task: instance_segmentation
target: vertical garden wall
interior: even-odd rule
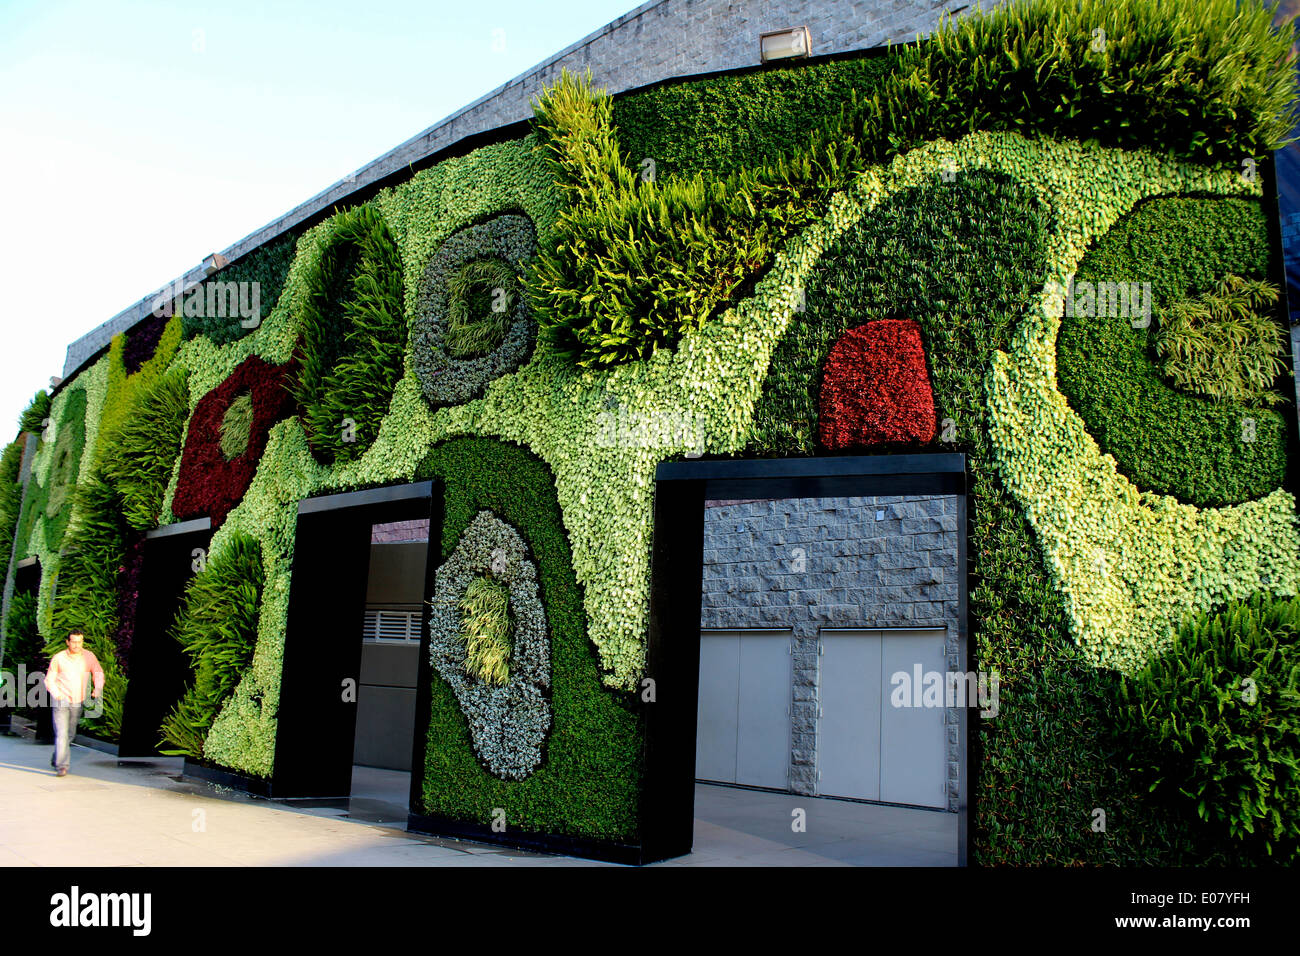
[[[260,323],[211,315],[191,299],[129,331],[24,417],[40,439],[23,492],[20,442],[0,456],[0,553],[40,557],[40,592],[10,609],[6,667],[80,626],[109,674],[101,735],[119,733],[145,531],[183,519],[210,518],[215,534],[172,627],[193,665],[190,686],[160,729],[160,747],[251,777],[272,777],[298,502],[313,495],[435,479],[445,516],[427,596],[430,685],[420,815],[486,826],[497,809],[526,831],[629,844],[641,831],[647,623],[655,466],[684,455],[766,457],[962,450],[970,460],[969,615],[977,668],[1001,674],[999,716],[979,723],[972,800],[972,858],[981,863],[1241,864],[1294,856],[1298,717],[1294,705],[1300,548],[1291,475],[1296,425],[1262,171],[1293,122],[1290,38],[1258,3],[1031,0],[948,24],[925,42],[868,56],[715,76],[610,98],[567,75],[539,101],[530,133],[447,159],[232,264],[213,280],[259,283]],[[1228,733],[1236,760],[1203,749]]]

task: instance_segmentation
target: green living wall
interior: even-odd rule
[[[972,847],[978,863],[1125,864],[1247,862],[1288,853],[1297,831],[1284,825],[1266,851],[1185,801],[1193,780],[1151,789],[1151,750],[1133,751],[1122,693],[1185,645],[1185,612],[1211,617],[1234,601],[1297,596],[1300,541],[1287,481],[1288,383],[1277,373],[1264,192],[1240,157],[1265,155],[1291,130],[1295,75],[1284,59],[1290,39],[1258,4],[1031,0],[947,24],[932,39],[877,55],[715,76],[611,98],[566,75],[538,101],[533,132],[440,163],[240,260],[215,278],[259,283],[262,313],[254,324],[202,315],[195,303],[140,325],[58,391],[19,515],[0,498],[22,554],[39,554],[45,574],[32,615],[50,646],[75,622],[110,666],[110,705],[98,730],[112,736],[120,719],[141,533],[156,524],[209,515],[215,528],[206,571],[193,578],[173,631],[192,659],[195,681],[166,725],[164,747],[255,777],[272,774],[297,503],[309,495],[433,478],[444,482],[446,512],[431,603],[431,697],[422,810],[486,825],[497,807],[523,829],[624,842],[639,834],[640,726],[637,689],[644,674],[655,466],[683,455],[771,457],[866,451],[964,451],[970,464],[969,614],[978,667],[1001,674],[999,716],[979,723]],[[1151,286],[1140,314],[1079,311],[1081,283]],[[1177,349],[1254,382],[1249,400],[1225,397],[1168,358]],[[1249,625],[1283,647],[1293,630]],[[1283,733],[1267,759],[1289,760]]]

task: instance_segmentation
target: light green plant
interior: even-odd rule
[[[246,392],[237,396],[231,403],[223,417],[221,428],[220,442],[222,453],[228,462],[247,452],[255,412],[251,394]]]
[[[464,358],[485,355],[502,342],[513,318],[513,304],[518,292],[518,280],[510,266],[503,261],[488,259],[471,262],[448,279],[449,308],[446,347],[451,357]]]
[[[1286,366],[1283,356],[1284,331],[1270,313],[1280,293],[1276,285],[1227,274],[1215,289],[1197,298],[1177,303],[1160,316],[1156,347],[1164,371],[1179,387],[1218,399],[1279,404],[1285,400],[1271,388]]]
[[[509,589],[486,576],[477,576],[469,584],[459,603],[461,618],[461,633],[466,645],[466,670],[486,683],[500,686],[508,683],[512,625],[509,610]]]

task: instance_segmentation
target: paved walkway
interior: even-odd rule
[[[407,833],[399,801],[407,774],[372,773],[354,783],[354,800],[349,810],[288,806],[181,777],[179,757],[119,766],[114,756],[75,745],[70,775],[57,779],[48,764],[52,749],[22,737],[0,736],[0,866],[598,866],[606,864]],[[954,865],[956,860],[956,815],[697,784],[695,850],[688,856],[657,865],[669,866]],[[806,828],[798,833],[791,827],[793,809],[806,810]]]

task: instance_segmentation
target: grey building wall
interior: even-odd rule
[[[582,72],[590,67],[596,84],[613,94],[671,78],[757,65],[759,61],[759,33],[807,25],[813,54],[817,56],[909,41],[932,32],[944,13],[968,10],[970,0],[786,0],[782,2],[707,0],[651,0],[461,109],[223,251],[225,259],[232,262],[364,188],[467,137],[531,117],[531,101],[565,69]],[[69,346],[63,373],[65,378],[113,338],[148,315],[165,284]],[[184,289],[207,278],[198,266],[174,281]]]
[[[945,653],[949,671],[964,671],[959,654],[958,498],[954,496],[822,498],[706,503],[701,627],[705,629],[793,628],[793,657],[791,787],[797,793],[816,794],[819,637],[820,628],[947,627]],[[959,745],[957,709],[946,709],[948,810],[957,810]]]

